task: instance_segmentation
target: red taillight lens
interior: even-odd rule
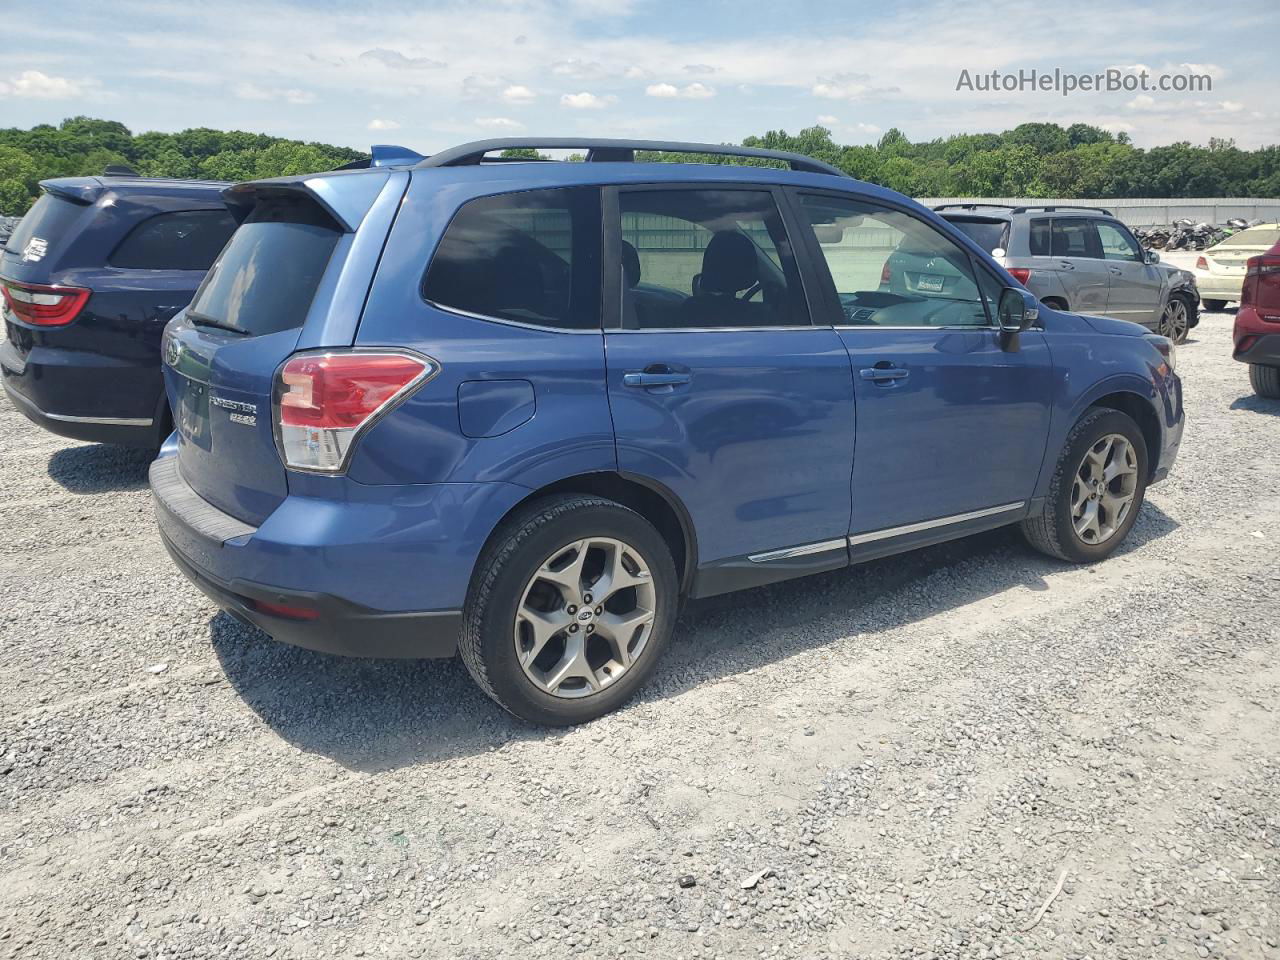
[[[1196,269],[1207,271],[1209,269],[1207,259],[1203,256],[1199,256],[1196,262]]]
[[[1028,284],[1031,273],[1031,268],[1016,267],[1008,268],[1008,272],[1021,284],[1025,286]]]
[[[252,600],[252,605],[255,610],[272,616],[296,620],[318,620],[319,612],[313,608],[301,607],[258,600]]]
[[[1270,253],[1248,259],[1240,303],[1241,307],[1251,306],[1256,308],[1269,320],[1280,318],[1280,256]]]
[[[885,285],[890,284],[892,280],[892,271],[889,261],[886,260],[882,268],[880,279],[880,284]]]
[[[304,354],[292,358],[280,369],[276,393],[276,419],[282,453],[287,467],[328,472],[341,472],[357,433],[379,412],[435,373],[438,368],[430,359],[399,353],[342,353]]]
[[[7,280],[0,283],[0,290],[9,309],[19,320],[34,326],[61,326],[71,323],[81,312],[91,293],[89,289],[79,287],[21,283]]]

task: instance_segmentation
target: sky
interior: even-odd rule
[[[214,0],[193,4],[136,0],[61,0],[56,4],[0,0],[0,127],[53,123],[78,114],[121,120],[134,131],[175,131],[196,126],[246,130],[366,149],[370,143],[399,143],[425,153],[468,140],[499,136],[611,136],[729,142],[777,128],[792,132],[821,122],[841,143],[873,143],[891,126],[917,141],[959,133],[997,132],[1027,121],[1086,122],[1128,134],[1138,146],[1233,137],[1241,147],[1280,143],[1275,41],[1280,34],[1280,2],[1233,3],[1073,0],[1069,3],[817,0],[473,0],[469,2]],[[1211,91],[981,91],[978,76],[1031,70],[1085,74],[1209,76]]]

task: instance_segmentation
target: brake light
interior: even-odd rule
[[[1209,269],[1206,257],[1200,255],[1196,262],[1195,268],[1199,270],[1206,271]]]
[[[303,353],[288,360],[279,372],[275,393],[275,419],[278,443],[286,467],[336,474],[345,469],[351,448],[361,432],[381,414],[438,371],[439,366],[428,358],[392,352]]]
[[[22,283],[6,280],[0,283],[0,290],[9,309],[19,320],[34,326],[61,326],[71,323],[80,314],[92,291],[82,287]]]
[[[1240,304],[1242,308],[1249,306],[1257,308],[1259,312],[1272,311],[1264,315],[1264,319],[1275,319],[1280,313],[1280,257],[1270,252],[1261,256],[1250,258],[1247,263],[1246,273],[1242,289]]]
[[[886,260],[882,268],[880,279],[880,283],[883,285],[887,285],[891,283],[892,279],[892,272],[890,264],[888,260]]]
[[[1012,267],[1007,269],[1010,274],[1021,284],[1025,286],[1029,283],[1029,279],[1031,274],[1031,269],[1023,267]]]

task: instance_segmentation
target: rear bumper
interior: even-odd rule
[[[1280,331],[1276,332],[1258,335],[1246,335],[1245,339],[1236,341],[1245,345],[1243,350],[1237,348],[1233,355],[1233,359],[1246,363],[1280,367]]]
[[[1196,272],[1196,285],[1201,299],[1212,299],[1232,301],[1238,301],[1242,293],[1243,279],[1243,274],[1234,276],[1223,276]]]
[[[55,434],[77,440],[155,448],[163,438],[165,402],[159,370],[141,371],[135,366],[104,365],[91,357],[83,363],[73,362],[46,364],[21,358],[8,339],[0,341],[0,374],[6,394],[13,406],[42,428]]]
[[[452,656],[456,650],[462,609],[475,560],[497,520],[529,491],[509,484],[436,484],[406,488],[364,486],[339,478],[311,478],[332,492],[330,499],[296,495],[288,497],[257,528],[238,520],[199,497],[179,474],[177,455],[164,455],[151,466],[150,478],[158,525],[164,543],[181,571],[222,608],[283,642],[328,653],[373,657],[427,658]],[[262,604],[309,610],[309,619],[286,616],[263,609]]]

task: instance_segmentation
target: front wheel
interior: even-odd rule
[[[1272,399],[1280,399],[1280,367],[1276,367],[1257,364],[1249,364],[1249,371],[1250,382],[1255,394],[1261,397]]]
[[[509,712],[531,722],[559,726],[586,722],[619,707],[647,681],[672,634],[676,613],[677,577],[670,549],[656,529],[641,516],[618,503],[593,496],[567,495],[536,501],[520,511],[497,531],[478,562],[467,602],[459,647],[464,664],[482,689]]]
[[[1171,297],[1166,305],[1161,318],[1159,329],[1160,334],[1167,337],[1176,344],[1181,344],[1186,341],[1190,327],[1190,311],[1186,300],[1180,297]]]
[[[1077,563],[1089,563],[1105,559],[1121,544],[1134,524],[1144,499],[1148,474],[1147,447],[1139,426],[1125,413],[1095,407],[1087,412],[1068,435],[1041,512],[1022,521],[1023,534],[1035,549],[1054,557]]]

